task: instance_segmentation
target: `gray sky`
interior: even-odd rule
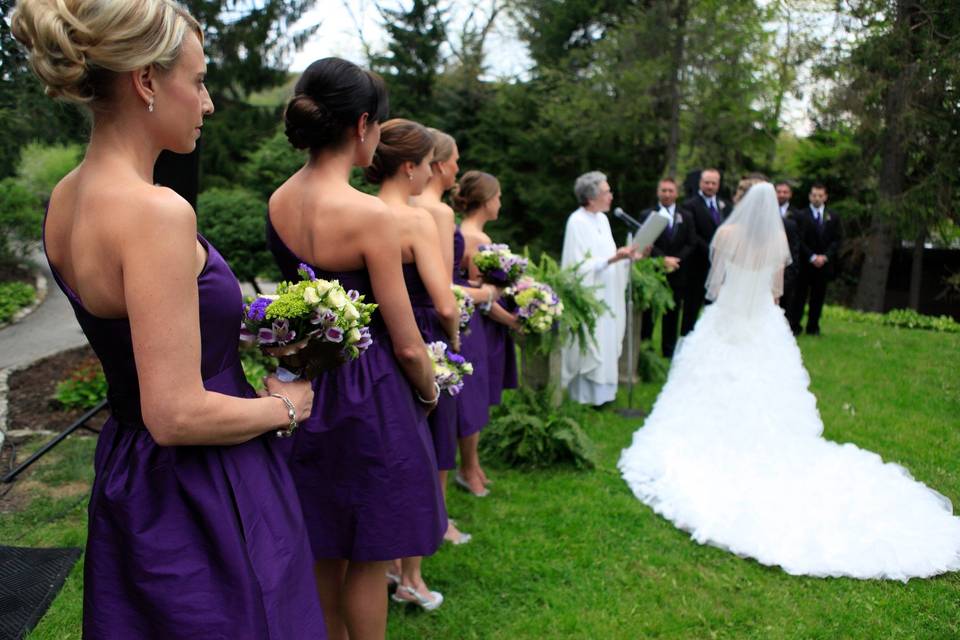
[[[366,40],[367,44],[376,52],[385,49],[386,37],[374,0],[321,0],[301,21],[302,26],[320,22],[320,26],[313,38],[295,55],[291,69],[297,71],[302,70],[313,61],[326,56],[335,55],[361,64],[365,61],[362,40]],[[517,38],[514,26],[504,11],[497,16],[493,33],[488,37],[486,61],[491,75],[499,77],[521,75],[529,69],[532,64],[524,44]],[[484,22],[494,0],[481,0],[474,2],[467,0],[451,0],[449,29],[454,40],[474,4],[478,4],[477,19]],[[381,4],[389,8],[409,4],[391,0],[381,0]]]
[[[386,44],[386,35],[374,0],[322,0],[301,19],[301,25],[320,23],[320,27],[308,43],[294,57],[291,70],[301,71],[316,59],[333,55],[345,58],[361,64],[365,62],[363,40],[375,51],[382,51]],[[491,76],[500,77],[522,76],[533,66],[526,47],[517,36],[516,27],[506,12],[500,12],[488,40],[486,50],[486,62]],[[785,126],[800,135],[807,135],[812,128],[809,112],[812,86],[809,81],[810,71],[809,66],[800,70],[800,96],[787,95],[782,119]],[[830,37],[838,37],[836,14],[823,10],[824,5],[816,0],[790,0],[797,10],[794,15],[800,18],[806,28]],[[482,23],[488,15],[492,4],[501,0],[450,0],[449,29],[454,41],[474,4],[478,6],[476,19]],[[385,7],[394,8],[409,4],[400,0],[379,0]],[[784,25],[769,25],[778,32],[778,40],[785,36]]]

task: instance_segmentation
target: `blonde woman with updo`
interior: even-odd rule
[[[89,505],[84,577],[84,638],[324,638],[324,624],[310,568],[311,557],[293,484],[276,443],[310,415],[313,395],[308,384],[267,380],[268,397],[258,397],[246,382],[237,351],[242,302],[238,282],[217,250],[196,232],[196,218],[189,204],[171,190],[152,185],[153,166],[162,149],[189,154],[195,147],[204,118],[214,112],[206,87],[202,28],[181,5],[165,0],[102,0],[98,2],[20,0],[11,18],[12,33],[29,51],[31,65],[50,95],[85,106],[92,115],[92,133],[83,162],[53,190],[44,224],[44,245],[55,279],[66,295],[106,374],[111,414],[99,437],[94,463],[96,473]]]
[[[463,251],[460,266],[462,277],[474,287],[481,287],[481,278],[473,258],[479,246],[493,242],[484,230],[485,225],[499,217],[501,192],[499,181],[490,174],[475,170],[466,172],[461,178],[454,195],[454,206],[463,216],[458,232],[462,235]],[[500,289],[490,288],[486,299],[477,300],[488,310],[479,317],[479,324],[485,354],[487,385],[485,400],[487,407],[500,403],[503,389],[517,387],[517,370],[514,347],[509,331],[518,328],[518,320],[498,302]],[[468,424],[461,429],[461,466],[456,478],[458,484],[476,497],[487,497],[489,481],[479,462],[477,451],[480,429],[486,425]],[[483,397],[484,389],[469,390]]]

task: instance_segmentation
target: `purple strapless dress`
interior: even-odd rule
[[[456,468],[457,436],[457,402],[455,397],[443,392],[436,408],[428,417],[428,423],[432,437],[438,470],[448,470]],[[404,280],[410,297],[415,319],[425,342],[443,341],[448,343],[449,341],[436,313],[433,303],[420,277],[415,263],[403,264]]]
[[[503,390],[518,388],[518,374],[514,341],[509,328],[482,313],[482,325],[486,340],[488,361],[489,403],[496,406],[501,403]],[[499,300],[496,304],[504,306]]]
[[[440,545],[448,523],[438,479],[436,462],[425,413],[399,366],[382,315],[375,313],[370,326],[373,343],[359,358],[325,373],[313,381],[315,396],[312,414],[295,433],[289,465],[299,494],[314,558],[322,559],[347,559],[357,561],[381,561],[404,557],[432,555]],[[267,217],[267,243],[285,279],[298,281],[297,267],[301,263],[277,234]],[[364,295],[367,303],[375,302],[368,272],[364,269],[334,273],[311,265],[318,278],[338,280],[347,290],[354,289]]]
[[[94,462],[96,473],[88,510],[88,537],[85,557],[83,637],[88,638],[173,638],[314,639],[327,637],[312,572],[312,559],[296,493],[276,436],[270,433],[234,446],[158,446],[144,426],[129,323],[127,319],[104,319],[89,313],[51,265],[55,280],[68,297],[82,329],[101,362],[108,382],[108,398],[112,414],[99,435]],[[237,279],[216,249],[200,237],[208,252],[207,264],[198,278],[203,385],[208,390],[240,397],[256,397],[244,376],[237,351],[243,301]]]
[[[464,388],[457,397],[457,431],[460,438],[469,436],[482,430],[489,420],[489,378],[487,350],[482,315],[477,308],[469,321],[469,332],[461,335],[461,355],[473,364],[475,373],[467,378]],[[455,284],[469,286],[465,272],[460,266],[464,255],[465,241],[458,226],[454,235],[454,268],[453,279]]]

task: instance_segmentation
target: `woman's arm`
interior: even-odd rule
[[[493,304],[488,312],[488,316],[495,321],[508,327],[513,330],[518,331],[520,327],[517,317],[498,304]]]
[[[433,302],[437,315],[454,351],[459,351],[459,308],[451,288],[452,280],[451,270],[446,268],[440,249],[437,228],[430,214],[424,211],[418,215],[417,231],[414,235],[413,249],[418,272]],[[452,260],[446,264],[452,264]]]
[[[413,387],[426,401],[435,397],[434,377],[430,360],[425,345],[414,318],[408,292],[403,279],[399,226],[392,212],[381,202],[371,198],[369,210],[363,212],[362,229],[360,235],[361,251],[368,270],[378,309],[385,321],[399,364]]]
[[[118,222],[124,300],[130,325],[140,389],[143,420],[152,437],[161,446],[188,445],[223,445],[238,444],[271,430],[285,427],[289,421],[284,403],[278,398],[239,398],[205,390],[202,384],[198,288],[197,284],[198,258],[195,214],[188,204],[169,190],[156,188],[139,208],[145,214],[136,216],[127,224]],[[271,382],[273,389],[285,394],[296,405],[298,421],[308,417],[313,395],[305,381],[281,386]]]

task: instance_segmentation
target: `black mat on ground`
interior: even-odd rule
[[[48,549],[0,546],[0,640],[18,640],[24,637],[39,621],[63,585],[68,574],[82,552],[79,548],[52,548]]]

